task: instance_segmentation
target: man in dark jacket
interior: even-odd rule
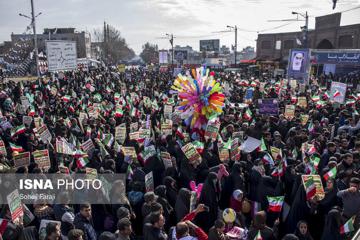
[[[165,223],[165,219],[163,215],[160,213],[151,213],[150,216],[150,223],[145,224],[144,231],[143,236],[144,234],[144,240],[167,240],[168,238],[167,234],[163,231],[163,227]]]
[[[91,205],[89,204],[83,204],[81,205],[80,206],[80,213],[76,214],[74,221],[74,224],[76,228],[81,229],[84,233],[84,240],[95,240],[97,239],[97,235],[93,226],[91,212]]]

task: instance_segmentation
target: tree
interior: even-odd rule
[[[122,60],[128,60],[132,59],[135,55],[134,51],[128,46],[125,39],[121,35],[120,31],[109,25],[104,22],[104,29],[102,30],[98,29],[94,31],[95,41],[100,43],[103,60],[109,64],[115,64]]]
[[[142,46],[142,51],[140,54],[140,56],[146,64],[150,64],[153,63],[155,64],[159,62],[159,54],[158,47],[156,44],[152,44],[148,42],[146,44]]]

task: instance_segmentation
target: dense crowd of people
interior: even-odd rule
[[[100,68],[90,71],[70,71],[32,82],[3,82],[0,95],[2,121],[11,124],[1,124],[0,135],[6,149],[0,156],[2,173],[34,174],[68,172],[68,174],[84,173],[86,168],[96,169],[98,173],[126,173],[126,193],[122,194],[123,204],[67,204],[69,197],[68,192],[62,192],[59,196],[65,204],[46,204],[39,202],[26,206],[34,216],[33,220],[25,224],[13,221],[7,204],[2,205],[0,231],[2,239],[93,240],[128,239],[171,240],[284,239],[313,240],[350,239],[359,227],[360,199],[360,118],[359,114],[360,98],[354,87],[347,87],[346,101],[342,104],[332,102],[329,93],[331,82],[313,79],[305,86],[291,84],[288,80],[265,77],[255,78],[249,74],[227,73],[220,71],[213,73],[215,79],[222,84],[226,99],[222,114],[215,120],[220,126],[216,139],[205,138],[206,129],[192,129],[181,120],[176,110],[181,100],[170,91],[174,78],[171,71],[150,70],[139,68],[120,73],[111,68]],[[48,149],[51,166],[46,170],[39,167],[32,155],[29,166],[14,167],[14,157],[22,152],[31,152]],[[66,141],[75,153],[80,149],[80,145],[90,139],[94,142],[94,149],[86,155],[86,161],[79,161],[77,154],[71,155],[57,152],[56,141]],[[201,157],[201,161],[195,165],[190,163],[181,148],[192,141]],[[277,99],[278,114],[260,114],[261,99]],[[40,118],[51,134],[51,141],[43,141],[34,130]],[[311,194],[303,175],[320,176],[315,190],[323,190],[322,194]],[[126,137],[122,143],[118,138],[110,142],[108,137],[115,138],[117,126],[126,126]],[[41,220],[56,220],[62,224],[47,223],[45,237],[39,236]],[[151,133],[141,140],[130,137],[130,133],[148,129]],[[122,147],[135,147],[137,159],[125,156]],[[145,175],[153,173],[153,190],[146,191]],[[243,150],[252,138],[262,143],[251,151]],[[145,159],[143,151],[150,146],[154,146],[157,153]],[[239,153],[234,157],[232,146],[237,138],[239,142]],[[288,115],[286,105],[295,105],[294,116]],[[161,131],[164,122],[171,124],[171,132]],[[30,104],[24,109],[19,109],[25,96]],[[32,121],[24,125],[22,116],[30,116]],[[164,110],[166,105],[172,106],[170,117]],[[170,163],[165,161],[162,153],[169,153]],[[305,97],[306,105],[299,106],[299,99]],[[224,145],[227,152],[228,159],[223,158]],[[21,126],[25,126],[25,131],[15,132]],[[248,88],[253,90],[249,97]]]

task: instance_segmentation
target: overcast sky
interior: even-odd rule
[[[168,33],[173,33],[176,37],[175,44],[186,45],[191,45],[195,50],[199,50],[199,39],[220,39],[220,44],[229,46],[234,43],[234,33],[213,33],[226,30],[226,25],[237,25],[239,29],[248,30],[238,32],[238,44],[239,48],[256,45],[257,31],[273,28],[287,23],[285,22],[268,22],[268,20],[294,18],[292,11],[304,12],[308,10],[310,17],[310,28],[314,28],[315,16],[319,16],[346,10],[360,6],[360,0],[338,0],[338,5],[334,12],[332,8],[332,0],[203,0],[74,0],[34,0],[36,13],[43,12],[37,19],[37,31],[41,33],[44,27],[74,27],[79,31],[86,30],[92,33],[94,29],[102,27],[104,20],[120,30],[130,47],[138,54],[141,50],[142,45],[147,41],[158,44],[160,48],[168,49],[171,45],[167,39],[158,39]],[[30,0],[0,0],[0,42],[10,39],[10,33],[23,33],[30,22],[26,18],[18,16],[19,12],[30,16],[31,7]],[[355,10],[343,13],[341,25],[346,25],[360,23],[360,8]],[[291,22],[291,24],[272,31],[266,31],[266,33],[275,32],[298,31],[303,22]]]

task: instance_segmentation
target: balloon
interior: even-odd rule
[[[236,219],[236,213],[232,208],[228,208],[224,210],[223,213],[223,218],[226,223],[231,223],[235,221]]]

